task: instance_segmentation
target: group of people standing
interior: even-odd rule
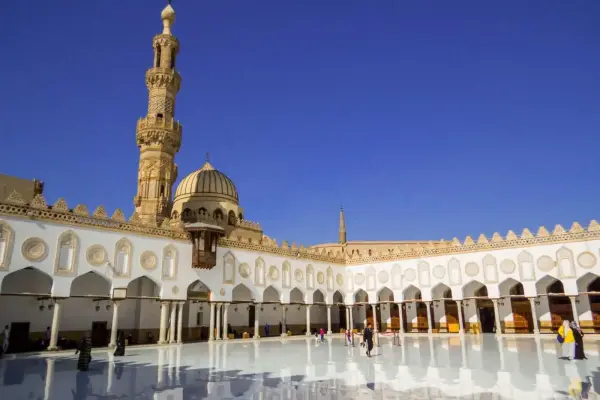
[[[77,369],[80,371],[88,371],[92,358],[91,356],[92,346],[92,341],[90,335],[86,333],[83,336],[79,344],[75,353],[76,355],[79,354]],[[120,330],[117,335],[117,339],[116,348],[113,355],[116,356],[124,356],[125,352],[126,342],[124,333]]]
[[[558,342],[562,344],[562,358],[570,360],[570,359],[579,360],[587,359],[584,350],[583,338],[584,334],[578,325],[574,321],[570,322],[567,320],[563,320],[563,325],[559,328],[557,338]]]

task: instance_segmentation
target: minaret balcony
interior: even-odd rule
[[[179,91],[181,83],[181,76],[176,70],[168,68],[157,67],[153,67],[146,71],[146,84],[149,89],[167,87],[171,87],[177,92]]]
[[[152,145],[168,143],[173,147],[175,151],[178,151],[181,145],[182,125],[170,117],[150,116],[139,119],[137,123],[136,136],[137,146],[148,145]]]

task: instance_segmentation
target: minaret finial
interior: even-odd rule
[[[161,18],[163,22],[163,34],[170,35],[171,33],[171,28],[172,26],[175,22],[175,11],[172,7],[171,4],[171,0],[169,0],[167,5],[163,10],[161,14]]]
[[[347,240],[346,232],[345,217],[343,207],[342,205],[340,208],[339,234],[339,243],[341,244],[345,244]]]

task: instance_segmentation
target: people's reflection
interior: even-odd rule
[[[73,398],[75,400],[84,400],[88,398],[88,395],[91,391],[90,382],[89,377],[87,372],[78,371],[76,377],[76,389],[72,390]]]

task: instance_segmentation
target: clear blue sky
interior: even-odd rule
[[[411,1],[397,0],[259,0],[174,0],[177,17],[174,32],[182,43],[178,66],[183,78],[175,114],[184,126],[183,147],[177,157],[181,178],[203,165],[205,151],[210,151],[213,164],[235,181],[247,219],[260,221],[266,233],[278,239],[307,244],[337,240],[339,205],[345,205],[349,240],[438,239],[521,230],[600,218],[600,0]],[[119,206],[130,216],[136,188],[138,152],[135,142],[135,120],[146,113],[147,97],[143,74],[152,62],[151,38],[161,30],[160,12],[166,0],[20,0],[3,3],[0,30],[3,41],[1,69],[3,80],[0,99],[1,172],[45,181],[47,200],[65,197],[69,204],[105,205],[110,212]]]

